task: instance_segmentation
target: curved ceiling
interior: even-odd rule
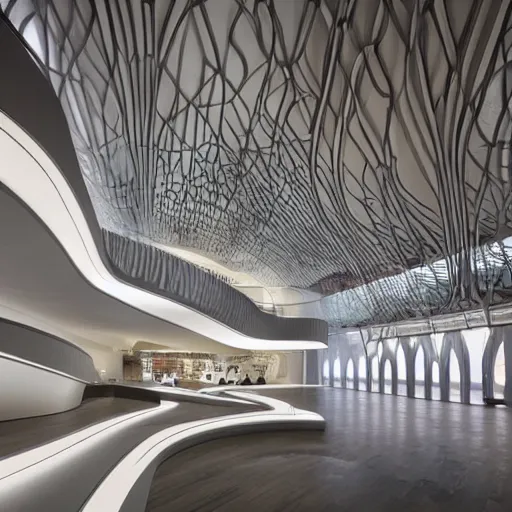
[[[174,2],[86,0],[51,1],[0,0],[4,15],[12,22],[55,90],[67,118],[77,156],[101,227],[116,233],[198,253],[235,272],[247,273],[265,285],[304,288],[335,295],[326,299],[324,311],[331,322],[349,325],[386,321],[482,307],[509,300],[509,255],[500,242],[511,233],[510,145],[512,133],[510,114],[511,1],[460,0],[399,2],[353,0],[329,2],[303,0]]]

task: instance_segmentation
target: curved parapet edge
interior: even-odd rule
[[[296,338],[278,339],[252,337],[237,331],[189,307],[161,296],[130,285],[113,276],[101,257],[83,213],[69,184],[54,163],[45,152],[26,132],[7,116],[0,112],[0,146],[4,160],[0,170],[0,181],[31,209],[54,235],[84,278],[97,289],[124,303],[165,321],[172,323],[229,346],[251,350],[299,350],[325,348],[327,329],[321,329],[317,340],[304,341],[297,331]],[[294,319],[282,319],[292,325]]]
[[[128,388],[128,389],[137,388],[149,389],[158,394],[161,400],[167,400],[193,403],[197,404],[231,406],[243,404],[249,404],[252,402],[245,399],[238,399],[227,397],[220,397],[213,395],[203,394],[195,390],[189,390],[184,388],[161,386],[154,386],[148,387],[125,383],[117,386]]]
[[[263,392],[266,390],[275,390],[305,388],[315,388],[324,387],[323,385],[317,384],[267,384],[263,385],[247,385],[242,387],[231,385],[211,387],[212,388],[205,388],[198,390],[199,393],[211,395],[215,395],[219,393],[227,392],[234,395],[234,388],[237,392],[252,391],[258,391]],[[260,395],[258,398],[262,398]]]
[[[5,490],[18,485],[25,485],[27,481],[40,477],[48,467],[42,469],[37,465],[46,464],[59,464],[68,453],[74,450],[72,457],[76,457],[76,449],[88,443],[96,443],[115,434],[123,429],[132,428],[149,418],[157,418],[163,413],[177,407],[177,403],[169,401],[151,408],[136,411],[113,417],[107,420],[98,422],[67,435],[36,447],[10,456],[0,460],[0,494],[3,500],[6,500]]]
[[[90,384],[84,395],[84,399],[96,397],[109,396],[120,398],[136,399],[160,403],[162,401],[174,401],[207,405],[230,406],[238,406],[241,404],[247,405],[252,403],[244,399],[237,399],[225,397],[218,397],[214,395],[202,394],[196,391],[179,388],[162,386],[146,386],[129,383],[122,384]]]
[[[86,382],[64,373],[12,355],[0,352],[0,421],[5,421],[46,415],[58,413],[73,409],[79,406],[81,402]]]
[[[323,320],[314,318],[277,316],[263,311],[244,294],[215,276],[186,261],[160,249],[104,230],[104,244],[112,273],[121,280],[187,306],[237,331],[256,338],[285,340],[298,339],[305,341],[328,340],[328,324]]]
[[[325,419],[318,414],[295,408],[288,403],[266,397],[251,395],[243,398],[267,406],[271,406],[269,410],[214,418],[190,422],[168,428],[148,438],[129,453],[110,473],[101,483],[83,507],[81,512],[97,512],[105,510],[112,512],[144,512],[150,487],[154,474],[159,464],[173,455],[190,447],[204,442],[241,434],[282,430],[325,430]],[[231,394],[237,398],[245,393],[237,392]]]
[[[62,338],[27,325],[0,317],[0,352],[21,359],[29,364],[33,364],[75,379],[85,382],[99,381],[99,377],[90,355],[78,346]]]

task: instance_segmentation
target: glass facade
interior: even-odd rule
[[[369,339],[366,331],[347,331],[330,334],[328,348],[320,353],[318,361],[322,384],[331,386],[419,398],[475,404],[481,404],[488,400],[507,400],[507,379],[512,382],[512,326],[500,327],[467,329],[441,333],[405,336],[383,339]]]

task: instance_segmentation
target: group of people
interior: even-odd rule
[[[179,379],[176,373],[175,372],[170,375],[164,374],[160,382],[161,385],[176,387],[179,385]]]
[[[237,382],[236,384],[239,385],[253,385],[253,383],[250,378],[248,374],[246,374],[244,379]],[[254,384],[258,385],[262,385],[266,384],[266,380],[263,376],[259,376]],[[221,377],[218,384],[221,385],[226,385],[227,383],[225,379]]]
[[[172,373],[171,375],[165,374],[162,377],[160,383],[162,385],[176,387],[179,385],[179,379],[176,373]],[[258,377],[255,383],[252,382],[248,374],[246,374],[244,378],[235,383],[238,385],[251,385],[255,384],[258,385],[262,385],[266,384],[266,379],[262,376]],[[219,380],[218,385],[227,385],[226,379],[223,377]]]

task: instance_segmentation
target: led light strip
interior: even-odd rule
[[[238,348],[252,350],[300,350],[326,348],[325,344],[321,342],[271,340],[248,337],[194,310],[165,298],[131,286],[115,278],[107,269],[102,261],[83,213],[69,185],[54,163],[37,143],[14,122],[4,114],[0,112],[0,151],[2,155],[2,163],[0,167],[0,181],[25,202],[46,225],[59,241],[75,265],[86,279],[96,288],[124,303],[164,320],[190,330],[226,345]]]
[[[122,430],[133,426],[140,422],[168,411],[178,406],[178,403],[170,402],[163,402],[158,406],[150,409],[127,414],[96,424],[64,437],[43,445],[0,460],[0,494],[16,483],[22,483],[28,481],[47,469],[45,463],[49,463],[53,466],[62,462],[64,458],[76,456],[76,452],[89,442],[97,443]]]
[[[253,400],[273,407],[273,411],[268,411],[227,416],[219,418],[195,421],[168,428],[152,436],[132,450],[111,472],[103,481],[85,505],[81,512],[119,512],[130,492],[139,479],[152,465],[156,465],[164,455],[175,447],[184,441],[208,434],[213,439],[234,428],[248,428],[257,426],[280,425],[285,424],[292,428],[296,425],[304,426],[306,424],[318,429],[323,429],[325,425],[324,419],[318,414],[294,408],[285,402],[267,397],[259,396]],[[243,393],[229,393],[235,396],[243,395]]]

